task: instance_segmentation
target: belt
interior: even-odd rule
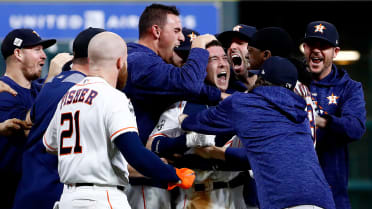
[[[75,183],[74,185],[75,187],[88,186],[93,186],[96,184],[90,183]],[[120,185],[116,186],[116,188],[122,191],[124,191],[125,187],[123,186],[118,186]],[[102,186],[104,186],[103,184]]]
[[[239,174],[238,176],[231,180],[227,182],[221,182],[223,181],[216,182],[208,181],[203,184],[194,184],[194,186],[193,186],[195,191],[209,191],[217,189],[228,188],[234,188],[243,184],[244,184],[246,176],[245,175],[241,175]]]

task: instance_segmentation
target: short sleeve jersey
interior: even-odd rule
[[[136,120],[133,109],[130,102],[125,94],[109,85],[106,81],[99,77],[87,77],[68,91],[60,101],[52,120],[43,138],[43,142],[48,151],[58,151],[58,170],[61,182],[66,184],[81,183],[91,183],[105,185],[120,185],[124,186],[128,184],[128,175],[127,162],[113,142],[118,135],[128,132],[137,132],[137,127]]]

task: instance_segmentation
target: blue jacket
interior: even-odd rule
[[[134,43],[128,43],[128,79],[124,91],[132,103],[135,111],[139,133],[141,140],[145,144],[149,135],[157,123],[160,116],[169,106],[175,102],[184,100],[193,101],[217,103],[220,99],[221,92],[217,88],[210,86],[204,84],[209,55],[208,51],[203,49],[197,48],[191,49],[188,59],[184,66],[179,68],[171,64],[167,64],[163,59],[150,49],[142,45]]]
[[[77,71],[65,71],[55,77],[52,81],[45,84],[36,99],[31,109],[31,117],[33,122],[33,126],[27,139],[25,152],[23,153],[22,168],[22,176],[18,186],[17,192],[14,201],[13,209],[48,209],[53,208],[54,203],[59,200],[61,194],[63,189],[63,184],[60,183],[58,171],[58,156],[47,153],[42,142],[42,138],[54,114],[58,103],[70,87],[83,79],[85,75]]]
[[[182,124],[182,128],[208,134],[236,133],[242,141],[255,177],[260,208],[265,209],[279,209],[299,205],[316,205],[323,208],[331,209],[335,207],[330,189],[321,169],[312,143],[310,129],[305,110],[306,102],[293,92],[282,87],[272,86],[261,86],[256,88],[250,93],[235,93],[223,101],[216,108],[211,108],[196,115],[189,116]]]
[[[348,143],[355,141],[361,138],[365,132],[366,115],[365,102],[361,83],[352,80],[345,70],[338,69],[333,64],[331,73],[326,77],[319,81],[313,81],[310,87],[314,101],[316,101],[318,114],[328,119],[328,123],[326,128],[321,128],[317,129],[317,144],[316,148],[320,163],[327,180],[331,187],[336,205],[337,209],[346,209],[351,208],[348,196],[347,188],[348,184],[348,170],[349,166]]]
[[[2,204],[1,208],[7,209],[12,207],[12,205],[15,193],[21,174],[21,165],[22,155],[24,151],[24,147],[26,140],[24,134],[8,137],[0,136],[0,176],[7,190],[0,198]],[[14,96],[6,92],[0,93],[0,122],[13,118],[18,118],[24,120],[28,111],[33,103],[41,87],[40,83],[33,81],[30,89],[23,88],[6,76],[0,77],[0,79],[14,89],[18,94]]]

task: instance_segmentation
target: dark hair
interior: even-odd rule
[[[249,91],[251,91],[255,88],[259,86],[279,86],[268,81],[266,81],[266,80],[259,76],[258,75],[254,85],[253,86]]]
[[[168,14],[173,14],[179,16],[179,12],[177,8],[174,6],[170,6],[159,4],[152,4],[149,6],[147,6],[141,15],[139,21],[139,37],[142,37],[146,32],[149,28],[156,24],[162,27],[165,23],[167,19],[166,19]]]
[[[214,46],[221,46],[223,49],[222,43],[220,41],[216,40],[212,40],[211,42],[207,43],[205,48],[207,49],[208,48]]]

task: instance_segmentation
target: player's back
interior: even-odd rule
[[[118,124],[111,121],[114,115],[124,114],[121,107],[124,105],[129,105],[129,101],[123,93],[113,88],[104,79],[97,77],[88,77],[71,88],[64,96],[59,103],[51,124],[54,123],[55,130],[57,138],[56,143],[59,145],[51,147],[59,147],[59,163],[58,168],[61,182],[69,184],[72,183],[90,183],[106,185],[126,185],[128,182],[127,162],[111,141],[116,133],[111,130],[117,130],[117,133],[121,133],[125,129],[136,129],[132,124],[131,115],[128,116],[129,120],[128,124]]]

